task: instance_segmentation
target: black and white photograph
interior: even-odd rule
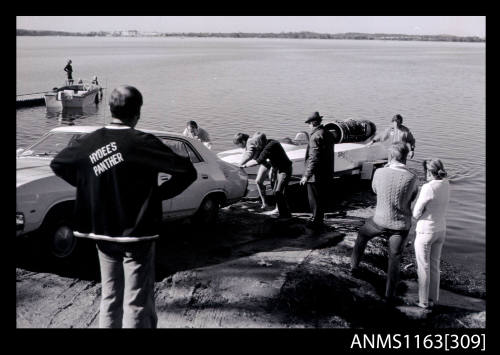
[[[485,345],[486,313],[486,16],[16,16],[16,240],[14,253],[16,272],[16,328],[102,328],[305,329],[398,330],[388,337],[355,335],[349,342],[350,348],[390,347],[482,350]],[[430,337],[402,335],[407,330],[433,331],[446,328],[448,335]]]

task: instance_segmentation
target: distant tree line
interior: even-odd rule
[[[243,32],[223,33],[196,33],[192,32],[186,33],[158,33],[154,36],[165,37],[207,37],[230,38],[282,38],[305,39],[340,39],[363,40],[400,40],[409,41],[435,41],[458,42],[485,42],[485,39],[475,36],[465,36],[465,37],[449,35],[420,35],[390,34],[378,33],[374,34],[350,32],[346,33],[331,34],[303,31],[299,32],[263,33],[247,33]],[[78,32],[50,31],[46,30],[42,31],[34,30],[17,29],[16,36],[85,36],[89,37],[100,36],[124,36],[120,31],[110,32],[103,31],[82,33]],[[134,31],[136,37],[151,36],[151,34],[141,34],[141,32]]]

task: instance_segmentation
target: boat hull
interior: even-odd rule
[[[94,104],[96,101],[96,97],[99,93],[99,89],[94,89],[82,92],[74,93],[73,90],[66,90],[55,93],[51,93],[45,94],[45,103],[47,108],[80,108]]]
[[[379,143],[368,145],[364,142],[360,143],[343,143],[335,144],[334,149],[335,153],[334,160],[334,173],[339,175],[354,169],[360,169],[365,162],[383,161],[387,159],[388,154],[387,149],[384,145]],[[296,145],[285,143],[281,143],[288,157],[292,161],[293,167],[292,175],[301,177],[304,172],[305,166],[304,162],[306,149],[307,145]],[[238,165],[241,160],[242,155],[244,151],[242,148],[238,148],[218,153],[219,158],[231,164]],[[244,169],[250,175],[255,175],[258,169],[258,165]]]

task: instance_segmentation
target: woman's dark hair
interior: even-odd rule
[[[196,129],[198,128],[198,126],[196,122],[192,120],[187,122],[187,126],[190,126]]]
[[[237,133],[234,137],[233,139],[233,143],[236,145],[246,144],[247,141],[249,137],[250,136],[244,133]]]
[[[423,161],[424,173],[426,175],[428,170],[434,178],[440,180],[446,177],[447,173],[441,160],[439,159],[428,159],[430,160],[425,160]]]

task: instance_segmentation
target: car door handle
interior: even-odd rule
[[[201,175],[203,179],[208,179],[208,175],[204,174]]]

